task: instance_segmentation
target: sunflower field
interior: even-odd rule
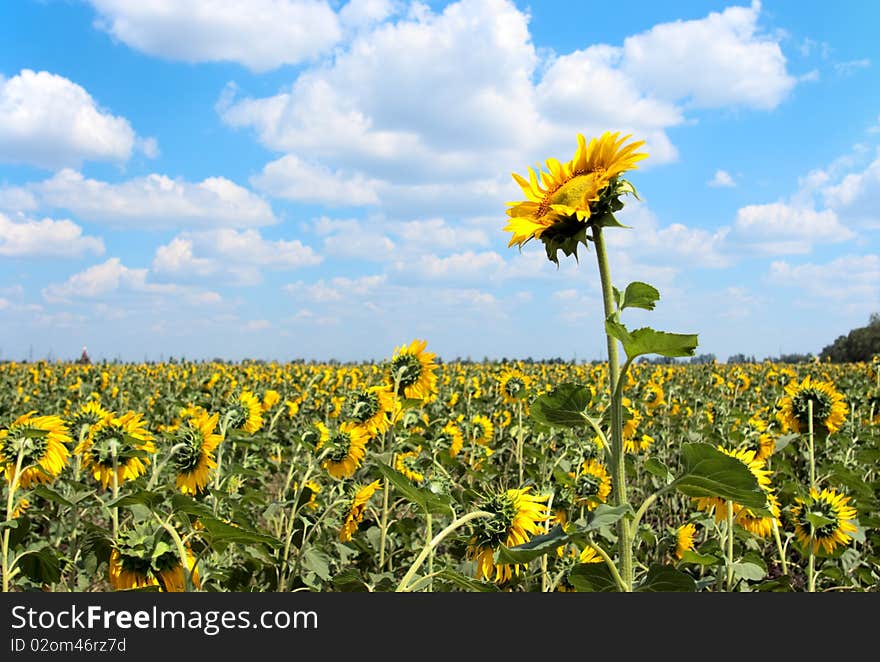
[[[880,359],[859,364],[632,364],[620,383],[626,497],[621,499],[607,433],[612,413],[608,363],[506,362],[442,362],[421,339],[397,347],[384,361],[360,364],[172,362],[153,364],[1,363],[0,368],[0,469],[3,475],[2,564],[3,591],[547,591],[876,591],[880,585],[880,543],[877,469],[880,458]],[[632,584],[621,584],[620,544],[624,529],[632,543]]]

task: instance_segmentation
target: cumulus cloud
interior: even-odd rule
[[[126,161],[131,155],[138,139],[128,120],[100,108],[90,94],[81,86],[62,76],[43,71],[24,70],[11,78],[0,77],[0,162],[23,163],[53,170],[65,166],[78,167],[85,161]],[[145,151],[149,155],[157,150],[155,140],[151,139]]]
[[[209,177],[200,182],[190,182],[158,174],[152,174],[117,183],[113,183],[87,178],[79,172],[64,168],[49,179],[28,185],[28,189],[37,197],[41,206],[67,210],[82,219],[115,227],[148,229],[181,227],[194,228],[235,227],[254,227],[272,224],[277,222],[269,204],[259,196],[223,177]]]
[[[39,220],[26,219],[14,221],[0,212],[0,255],[10,257],[79,257],[87,253],[98,255],[104,254],[105,247],[101,238],[85,236],[80,226],[67,219],[57,220],[46,218]]]
[[[327,51],[340,39],[342,33],[338,18],[328,3],[320,0],[179,0],[169,3],[155,3],[126,0],[89,0],[98,14],[96,26],[132,48],[150,55],[189,62],[237,62],[255,72],[263,72],[285,65],[296,64]],[[367,20],[379,10],[359,1],[346,15],[352,20]]]
[[[756,0],[748,7],[730,7],[721,12],[713,12],[703,19],[659,24],[647,31],[624,39],[621,68],[644,89],[664,99],[683,100],[696,107],[711,108],[734,106],[762,109],[772,109],[779,105],[797,82],[787,71],[786,60],[779,45],[780,35],[762,34],[758,26],[761,4]]]
[[[731,175],[726,170],[718,169],[715,173],[712,179],[708,182],[708,186],[713,187],[735,187],[736,183]]]
[[[376,187],[380,183],[357,173],[349,174],[331,170],[323,166],[304,162],[295,155],[290,154],[267,164],[259,175],[251,178],[251,183],[258,189],[272,196],[304,202],[322,203],[331,207],[372,205],[378,202]]]
[[[733,229],[732,239],[745,246],[751,251],[761,254],[807,254],[815,243],[837,243],[847,241],[855,237],[854,233],[841,223],[835,211],[828,209],[818,211],[809,207],[780,202],[766,204],[750,205],[738,209]]]
[[[266,240],[256,230],[236,231],[229,228],[212,231],[183,233],[157,249],[152,265],[153,271],[158,275],[182,278],[223,276],[238,284],[255,284],[261,281],[260,273],[263,268],[282,270],[317,265],[323,258],[299,240]]]
[[[211,304],[220,302],[223,298],[215,292],[200,290],[171,283],[157,283],[148,281],[148,268],[130,268],[124,265],[119,258],[113,257],[100,264],[88,268],[71,276],[62,283],[53,283],[42,289],[42,297],[49,303],[72,303],[77,301],[101,299],[103,303],[114,297],[124,296],[127,304],[131,304],[131,297],[136,296],[151,295],[155,297],[173,296],[194,304]]]
[[[785,261],[775,261],[771,264],[768,279],[771,283],[799,290],[805,298],[819,299],[825,302],[840,302],[857,303],[867,312],[876,312],[877,303],[880,302],[880,256],[873,254],[865,255],[846,255],[824,264],[809,263],[794,265]]]

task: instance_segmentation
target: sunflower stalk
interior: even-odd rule
[[[415,574],[429,556],[444,539],[466,523],[479,518],[490,518],[495,516],[495,514],[487,511],[473,511],[460,517],[447,526],[425,545],[422,550],[413,562],[395,590],[395,592],[408,592],[412,590],[411,583]]]
[[[15,469],[11,479],[8,484],[6,515],[5,523],[8,525],[3,529],[2,546],[2,585],[4,594],[9,592],[11,580],[15,573],[15,562],[10,564],[9,559],[9,543],[11,531],[9,524],[13,519],[14,505],[14,496],[19,484],[24,456],[25,446],[20,443],[17,455]]]
[[[611,426],[612,482],[615,506],[628,506],[626,480],[626,472],[622,431],[622,389],[618,389],[618,384],[621,378],[618,343],[617,339],[605,332],[609,365],[609,391],[611,395]],[[601,226],[594,226],[592,237],[595,246],[603,298],[604,318],[609,319],[617,315],[611,279],[609,262]],[[618,523],[618,541],[620,586],[622,590],[628,592],[632,590],[633,578],[632,551],[632,536],[627,518],[621,518]]]
[[[814,431],[813,416],[813,400],[812,397],[807,400],[808,423],[807,421],[808,431],[809,472],[810,480],[810,494],[816,488],[815,467]],[[816,588],[815,565],[815,554],[813,542],[815,538],[815,527],[811,520],[810,525],[810,537],[808,567],[808,592],[815,592]]]

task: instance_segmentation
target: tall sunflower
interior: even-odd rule
[[[765,495],[769,495],[771,491],[771,472],[765,468],[765,460],[758,459],[754,450],[746,449],[730,450],[718,445],[717,449],[723,453],[740,461],[750,470]],[[720,497],[692,497],[698,509],[710,514],[714,514],[715,521],[719,523],[727,519],[727,501]],[[749,517],[757,517],[753,511],[744,508],[738,504],[733,504],[735,518],[742,513],[738,523],[747,522]]]
[[[605,216],[623,207],[618,198],[623,193],[634,193],[633,187],[619,176],[623,173],[637,167],[636,163],[649,155],[637,151],[645,141],[626,143],[631,136],[605,132],[598,138],[592,138],[588,144],[583,135],[578,134],[578,147],[572,160],[564,163],[552,158],[545,161],[549,172],[534,171],[530,167],[528,180],[514,173],[513,177],[527,197],[525,201],[508,203],[507,215],[511,218],[503,230],[513,233],[508,246],[521,246],[533,238],[544,242],[549,260],[556,262],[556,251],[561,248],[566,255],[575,254],[578,240],[586,244],[585,230],[590,223],[607,223]]]
[[[370,437],[384,433],[391,425],[390,416],[394,409],[395,400],[392,387],[384,384],[363,389],[350,395],[347,402],[348,410],[348,418],[363,427]]]
[[[363,519],[367,504],[370,499],[377,490],[381,489],[382,485],[379,479],[365,486],[356,489],[347,509],[347,515],[338,536],[341,542],[346,542],[351,540],[354,533],[357,529]]]
[[[491,420],[486,415],[478,414],[473,417],[471,422],[470,431],[474,442],[483,446],[487,445],[491,442],[494,435],[494,426]]]
[[[579,471],[574,479],[574,503],[578,506],[584,506],[588,510],[593,510],[606,501],[611,491],[611,477],[605,466],[600,462],[594,459],[583,462]]]
[[[150,463],[149,455],[156,453],[153,436],[147,429],[141,414],[131,411],[119,417],[111,414],[90,427],[86,436],[73,451],[82,457],[82,468],[90,470],[95,480],[100,482],[104,490],[112,483],[115,463],[118,484],[135,479],[146,472],[146,468]]]
[[[259,430],[263,425],[264,421],[262,416],[263,410],[262,403],[258,397],[248,390],[243,390],[235,401],[234,400],[227,412],[230,429],[238,429],[248,434],[253,434]]]
[[[505,582],[520,571],[520,565],[494,564],[494,553],[501,544],[511,547],[525,543],[533,536],[542,532],[544,523],[550,516],[546,502],[550,495],[535,495],[530,493],[531,485],[521,489],[513,489],[491,495],[481,509],[493,513],[493,517],[475,521],[476,532],[470,540],[467,551],[467,558],[476,561],[476,578],[499,582]]]
[[[184,494],[200,494],[208,484],[210,471],[218,466],[214,458],[214,452],[219,444],[223,441],[223,437],[215,431],[220,415],[204,412],[190,418],[179,428],[176,443],[182,445],[175,454],[174,461],[177,470],[176,485]]]
[[[531,378],[520,370],[516,369],[504,369],[498,379],[499,381],[499,389],[503,402],[509,404],[513,404],[522,401],[526,396],[531,383]]]
[[[448,450],[450,457],[456,457],[462,448],[464,439],[461,430],[454,421],[449,421],[444,426],[442,430],[442,437],[448,445]]]
[[[421,452],[421,446],[415,449],[397,454],[394,465],[396,470],[413,482],[417,484],[422,483],[426,478],[418,466],[418,462]]]
[[[829,488],[818,490],[812,487],[807,498],[795,498],[796,504],[791,511],[796,537],[804,549],[812,548],[814,555],[818,552],[820,547],[830,554],[839,546],[848,544],[852,539],[852,533],[856,532],[857,528],[854,522],[857,515],[856,509],[849,505],[850,497]]]
[[[322,463],[322,467],[327,470],[330,475],[338,479],[350,478],[361,464],[365,456],[365,446],[368,439],[362,427],[348,421],[343,423],[330,437],[328,441],[317,446],[316,450],[321,451],[325,458]]]
[[[70,454],[65,444],[72,442],[65,423],[57,416],[37,416],[33,410],[17,418],[8,428],[0,429],[0,473],[4,473],[8,482],[13,483],[16,466],[20,455],[22,459],[18,476],[18,485],[25,489],[36,483],[49,483],[57,477],[68,463]]]
[[[808,374],[800,383],[789,383],[785,388],[785,396],[781,399],[779,416],[784,424],[795,433],[806,433],[809,428],[809,402],[812,401],[814,431],[818,433],[824,429],[829,435],[840,429],[846,418],[847,406],[843,396],[831,382],[813,380]]]
[[[402,345],[396,348],[390,363],[391,381],[400,385],[398,393],[407,398],[423,400],[430,398],[435,394],[437,377],[435,373],[437,366],[434,361],[436,354],[426,351],[427,341],[415,339],[408,345]]]
[[[130,530],[121,532],[111,551],[109,562],[109,582],[114,590],[128,590],[156,586],[159,591],[172,592],[182,592],[187,589],[183,567],[177,554],[172,548],[164,531],[151,533],[141,528]],[[189,547],[185,547],[189,569],[193,586],[200,589],[200,581],[194,555]]]

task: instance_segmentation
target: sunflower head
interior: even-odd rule
[[[837,390],[832,382],[814,380],[808,375],[799,383],[790,383],[785,388],[785,395],[781,401],[780,414],[783,423],[796,433],[808,432],[810,425],[810,408],[812,408],[812,426],[815,433],[825,432],[831,434],[840,429],[846,419],[847,407],[843,395]]]
[[[560,249],[566,256],[577,255],[578,243],[588,244],[587,227],[620,226],[613,214],[623,208],[622,195],[635,192],[633,186],[619,175],[637,167],[636,163],[648,155],[637,151],[645,141],[627,143],[630,135],[620,137],[619,132],[605,132],[598,138],[591,139],[588,143],[583,135],[578,134],[578,147],[571,161],[563,163],[551,158],[546,161],[548,172],[535,171],[529,168],[529,179],[513,174],[527,199],[523,201],[509,203],[507,214],[510,218],[504,230],[513,233],[508,245],[520,247],[533,238],[543,242],[549,260],[559,265],[557,254]]]
[[[696,525],[693,523],[686,523],[676,529],[676,542],[675,555],[677,559],[681,559],[686,551],[694,550],[696,533]]]
[[[346,508],[347,515],[338,535],[340,542],[347,542],[351,540],[353,535],[363,520],[367,505],[370,499],[376,491],[382,488],[381,480],[377,480],[364,486],[355,487],[347,509]]]
[[[154,532],[141,525],[133,529],[121,531],[112,549],[109,562],[109,581],[114,590],[127,590],[156,586],[156,590],[168,592],[182,592],[186,590],[186,580],[183,568],[174,546],[171,542],[167,533],[164,529]],[[185,547],[187,555],[187,563],[193,585],[199,589],[200,582],[194,556],[189,548]]]
[[[436,354],[426,351],[427,341],[415,339],[408,345],[403,345],[396,348],[390,363],[390,377],[392,381],[398,388],[398,394],[409,399],[427,400],[436,393],[436,384],[437,378],[435,373],[437,366],[434,361]]]
[[[17,418],[8,428],[0,429],[0,468],[9,482],[18,481],[18,485],[26,489],[33,483],[49,483],[57,477],[68,463],[70,453],[66,444],[72,442],[66,424],[58,416],[39,416],[33,411]],[[19,458],[21,458],[20,470],[17,477],[13,478]]]
[[[852,539],[852,534],[857,531],[856,521],[857,511],[849,503],[850,497],[829,488],[818,490],[812,487],[807,498],[796,498],[791,513],[794,523],[795,534],[802,547],[806,550],[810,548],[815,555],[821,550],[830,555],[839,546],[847,545]]]
[[[531,379],[521,371],[517,369],[507,369],[502,372],[499,378],[499,389],[503,402],[510,404],[521,402],[528,395]]]
[[[511,547],[525,543],[533,536],[542,532],[542,525],[550,515],[547,508],[548,495],[532,495],[530,486],[520,489],[511,489],[490,495],[484,499],[482,510],[491,513],[490,517],[483,518],[475,521],[475,532],[469,543],[467,556],[477,562],[476,576],[479,580],[484,578],[501,582],[506,581],[519,572],[519,565],[495,565],[494,560],[494,552],[502,544]]]

